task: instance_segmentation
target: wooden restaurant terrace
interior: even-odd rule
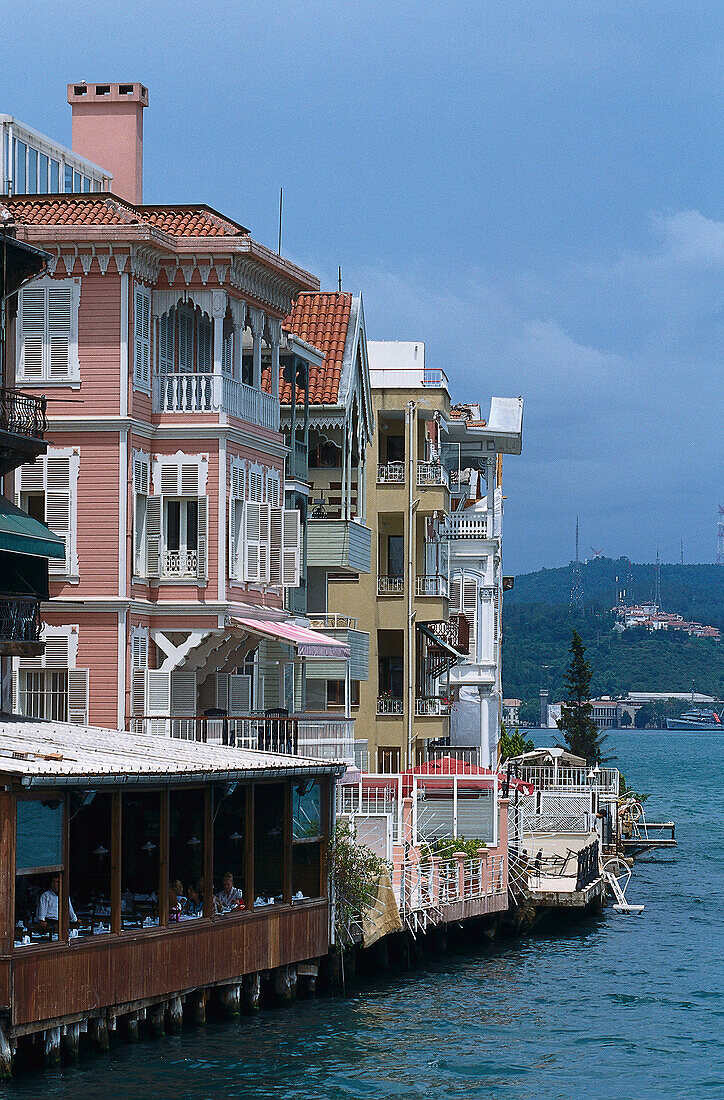
[[[102,1034],[117,1024],[136,1029],[139,1012],[182,1013],[182,999],[193,995],[202,1014],[207,989],[218,986],[238,1004],[243,976],[320,958],[328,952],[330,928],[327,857],[334,805],[334,785],[345,766],[325,761],[11,717],[0,719],[0,845],[5,873],[0,882],[0,1064],[9,1073],[18,1039],[35,1033],[50,1061],[62,1042],[77,1046],[79,1030]],[[235,892],[220,901],[222,881],[231,873]]]

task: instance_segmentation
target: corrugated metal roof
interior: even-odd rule
[[[303,757],[238,749],[223,746],[93,727],[86,727],[6,715],[0,717],[0,773],[18,778],[24,786],[66,785],[130,784],[207,779],[230,780],[247,778],[280,777],[298,774],[343,774],[346,765]]]

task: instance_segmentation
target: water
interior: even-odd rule
[[[366,985],[349,996],[301,1002],[286,1010],[187,1032],[176,1038],[115,1048],[111,1055],[88,1058],[72,1069],[24,1078],[0,1089],[0,1099],[26,1096],[104,1098],[119,1095],[133,1100],[167,1096],[180,1100],[222,1097],[285,1100],[409,1097],[505,1097],[515,1100],[574,1098],[724,1097],[724,1016],[722,919],[724,915],[724,833],[719,742],[702,740],[687,745],[680,733],[613,733],[608,744],[632,787],[653,794],[646,805],[649,818],[677,821],[678,849],[639,859],[629,891],[629,899],[647,906],[642,917],[607,914],[574,928],[449,956],[416,972]]]

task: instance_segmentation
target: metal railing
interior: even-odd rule
[[[448,584],[448,578],[443,575],[434,575],[432,576],[417,576],[416,581],[416,595],[419,597],[442,597],[447,598],[449,593]]]
[[[419,462],[417,468],[417,487],[440,486],[448,486],[449,482],[447,470],[442,464],[435,462]]]
[[[317,629],[325,629],[329,630],[334,629],[342,630],[347,629],[357,629],[358,618],[335,613],[319,612],[307,612],[307,616],[310,621],[311,627]]]
[[[248,750],[297,755],[309,758],[354,761],[354,719],[330,718],[323,715],[263,716],[259,714],[233,717],[159,716],[132,717],[128,723],[132,732],[235,747]]]
[[[448,515],[442,532],[443,536],[449,539],[483,539],[488,537],[488,528],[487,515],[474,514],[464,511],[462,512],[454,512]]]
[[[176,373],[157,374],[154,378],[153,405],[155,412],[175,412],[186,413],[209,412],[224,412],[237,418],[274,430],[279,430],[279,403],[272,395],[254,388],[226,375],[180,372]]]
[[[395,596],[402,596],[404,593],[404,576],[378,576],[378,595]]]
[[[395,884],[401,911],[412,912],[426,909],[439,911],[445,906],[505,894],[507,890],[504,858],[495,854],[470,859],[456,858],[442,860],[434,857],[428,862],[405,861],[400,865]]]
[[[439,717],[448,715],[450,712],[450,703],[446,700],[440,697],[418,697],[415,701],[415,715],[423,717]]]
[[[434,774],[459,774],[457,766],[461,763],[467,765],[478,766],[480,762],[480,752],[478,748],[439,745],[439,740],[435,747],[428,746],[426,754],[428,763],[440,762],[440,771]]]
[[[521,765],[518,770],[519,778],[541,790],[553,790],[558,789],[574,792],[588,792],[594,789],[608,793],[618,795],[619,787],[619,769],[605,768],[592,769],[583,767],[555,767],[540,765]]]
[[[377,482],[383,484],[402,484],[405,480],[405,465],[401,462],[393,462],[386,464],[378,464]]]
[[[35,438],[42,438],[47,429],[46,406],[46,396],[37,396],[0,386],[0,430],[10,433],[23,435]]]
[[[163,561],[163,576],[172,577],[197,577],[197,549],[191,550],[165,550]]]
[[[297,439],[291,442],[291,450],[286,459],[286,472],[288,477],[297,477],[306,480],[308,477],[308,456],[307,447]]]
[[[382,696],[377,699],[377,715],[402,715],[404,710],[403,700],[400,698],[391,698]]]
[[[5,596],[0,601],[0,644],[6,642],[40,642],[40,633],[42,626],[39,601],[23,596]]]
[[[461,654],[469,653],[470,635],[470,625],[464,614],[452,615],[447,621],[433,621],[425,624],[426,628],[438,639],[448,645]],[[430,642],[430,647],[434,648],[434,643]]]

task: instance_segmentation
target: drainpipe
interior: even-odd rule
[[[414,497],[414,488],[416,464],[415,432],[416,422],[416,402],[408,401],[405,414],[408,440],[408,527],[407,550],[407,610],[408,614],[407,633],[408,652],[407,719],[407,768],[413,768],[414,762],[412,751],[413,735],[415,672],[415,620],[414,597],[415,586],[414,529],[415,510],[417,503]]]

